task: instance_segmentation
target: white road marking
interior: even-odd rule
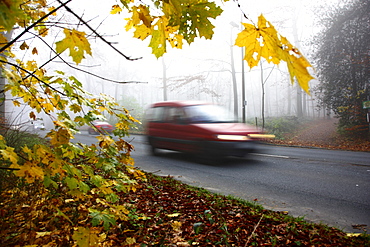
[[[254,153],[251,154],[261,156],[273,157],[280,158],[288,159],[291,157],[287,156],[274,155],[268,154]]]

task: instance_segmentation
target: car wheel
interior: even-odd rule
[[[150,151],[151,155],[155,156],[159,156],[160,154],[159,149],[154,146],[155,145],[150,145]]]
[[[155,142],[152,137],[148,137],[149,148],[150,154],[154,156],[158,156],[160,153],[158,149],[155,145]]]
[[[197,159],[199,163],[209,165],[216,165],[220,164],[224,161],[224,157],[214,152],[206,141],[199,141],[197,147],[198,145],[197,155]]]
[[[205,141],[198,141],[197,148],[197,150],[196,157],[199,163],[204,164],[211,164],[213,159],[212,158],[210,154]]]

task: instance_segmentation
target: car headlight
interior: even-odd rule
[[[239,135],[216,135],[217,139],[223,140],[234,141],[245,141],[249,139],[247,136]]]
[[[248,135],[250,138],[259,139],[274,139],[275,137],[275,135],[271,134],[250,134]]]

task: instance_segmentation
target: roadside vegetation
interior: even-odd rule
[[[282,117],[274,117],[266,118],[264,122],[265,131],[271,134],[274,134],[277,139],[279,139],[283,140],[286,138],[286,134],[294,132],[300,128],[303,122],[304,122],[308,121],[294,116],[284,116]],[[256,119],[249,120],[248,123],[257,127],[261,127],[262,125],[262,120],[260,119],[254,118]]]
[[[265,130],[269,133],[273,134],[277,137],[272,140],[268,140],[268,142],[278,145],[300,146],[320,148],[370,152],[370,139],[369,135],[363,135],[351,134],[350,129],[343,130],[340,120],[335,117],[328,119],[313,119],[290,117],[278,117],[276,118],[268,118],[265,122]]]
[[[337,246],[364,245],[367,236],[349,238],[342,232],[332,229],[307,232],[306,225],[299,227],[301,219],[280,222],[279,217],[262,210],[263,216],[258,214],[259,210],[238,204],[228,204],[217,197],[206,195],[196,189],[194,193],[172,180],[169,186],[162,190],[162,180],[137,169],[131,156],[133,146],[124,140],[131,127],[139,123],[128,110],[122,107],[109,95],[104,94],[94,95],[84,89],[84,83],[89,79],[122,84],[133,82],[126,79],[116,80],[108,77],[109,73],[97,74],[91,72],[91,65],[103,62],[94,47],[105,47],[114,51],[119,58],[134,62],[140,59],[133,54],[125,54],[115,46],[106,30],[98,31],[100,24],[95,25],[86,13],[73,6],[77,1],[12,0],[0,2],[0,95],[0,120],[13,121],[12,112],[20,111],[21,122],[29,122],[46,117],[54,124],[46,135],[48,142],[27,133],[4,127],[0,129],[1,216],[0,242],[2,246],[86,246],[205,245],[257,245],[264,242],[282,246],[312,243]],[[223,12],[223,6],[209,0],[173,1],[161,1],[153,0],[147,5],[139,0],[129,1],[123,0],[110,4],[107,13],[123,17],[124,24],[115,25],[132,31],[135,38],[148,41],[153,54],[157,59],[166,53],[168,48],[181,48],[184,43],[190,44],[199,38],[211,39],[214,34],[212,21]],[[245,13],[238,1],[228,1],[235,4],[243,17],[242,28],[234,43],[245,50],[245,59],[250,68],[257,66],[261,59],[277,65],[283,62],[287,65],[291,82],[296,82],[307,94],[312,76],[309,72],[311,65],[303,55],[261,14],[257,20],[251,20]],[[94,127],[93,122],[106,116],[117,119],[114,132],[115,137],[102,134],[97,136],[96,143],[87,144],[71,142],[82,126]],[[165,203],[167,194],[177,197],[179,207],[171,208],[176,203]],[[182,211],[187,201],[191,203],[188,211]],[[203,217],[194,218],[192,212],[202,213]],[[226,214],[221,204],[231,208]],[[180,196],[173,193],[179,189]],[[97,58],[89,60],[95,54]]]
[[[117,193],[118,199],[116,210],[122,210],[123,214],[117,219],[113,218],[107,207],[108,202],[97,195],[90,197],[72,198],[61,184],[55,189],[51,190],[47,189],[39,182],[32,185],[27,184],[24,179],[15,176],[10,170],[0,170],[1,189],[0,202],[0,219],[2,223],[0,227],[0,239],[3,246],[74,246],[77,242],[78,246],[264,246],[370,246],[370,238],[364,227],[362,235],[349,235],[338,229],[321,224],[314,224],[307,222],[302,218],[293,218],[286,212],[277,212],[266,210],[255,201],[251,202],[228,196],[213,194],[201,188],[192,187],[178,181],[171,177],[160,177],[153,174],[145,173],[146,179],[139,182],[134,193],[121,192]],[[25,140],[24,144],[31,146],[44,140],[33,134],[31,139],[28,132],[20,132],[18,138]],[[94,203],[96,210],[89,209]]]

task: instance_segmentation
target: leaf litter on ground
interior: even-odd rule
[[[192,187],[170,177],[161,177],[147,173],[147,181],[141,181],[139,187],[135,193],[120,193],[120,204],[124,205],[130,209],[130,220],[117,220],[116,225],[105,231],[103,225],[93,226],[89,217],[87,208],[91,206],[93,200],[83,201],[77,201],[62,197],[46,198],[43,189],[32,187],[27,191],[8,190],[2,193],[0,216],[2,223],[0,227],[0,239],[3,246],[78,246],[93,246],[77,234],[89,228],[94,239],[94,246],[269,246],[369,246],[369,235],[349,236],[343,231],[326,225],[309,223],[300,218],[293,218],[285,213],[266,210],[255,202],[248,202],[232,197],[214,194],[200,188]],[[75,218],[65,217],[67,211]],[[56,213],[55,207],[59,207],[60,213]]]

